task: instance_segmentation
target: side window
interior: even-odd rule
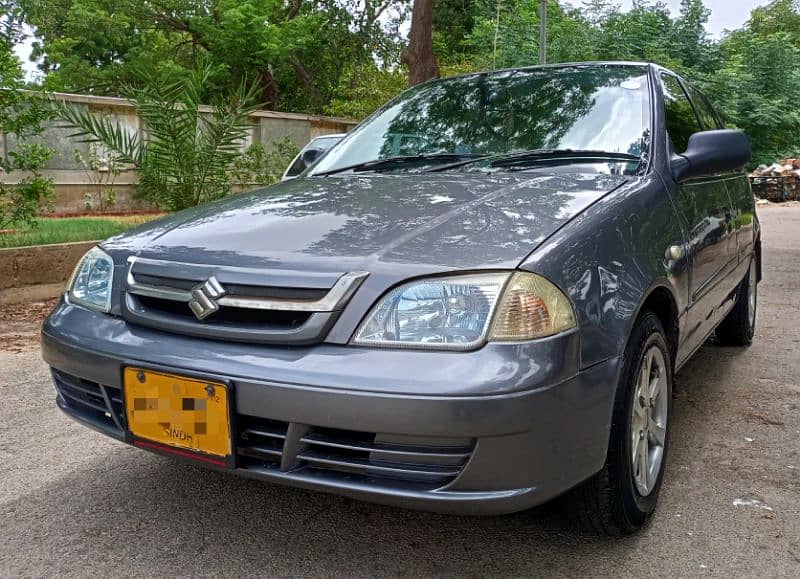
[[[675,148],[676,152],[681,153],[687,149],[689,137],[694,133],[704,130],[700,124],[690,101],[677,78],[668,74],[662,74],[661,78],[664,89],[664,97],[666,112],[666,128]]]
[[[705,96],[691,87],[686,85],[688,93],[703,126],[704,130],[713,130],[722,128],[721,124],[718,122],[717,117]]]

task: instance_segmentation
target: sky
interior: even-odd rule
[[[750,12],[753,8],[767,4],[769,0],[704,0],[705,4],[711,11],[707,29],[712,35],[717,36],[727,29],[731,30],[741,27],[749,18]],[[30,38],[16,47],[16,51],[22,62],[28,78],[32,80],[36,77],[36,65],[28,60],[31,48]],[[680,0],[665,0],[672,10],[673,14],[677,14],[680,6]],[[634,0],[619,0],[624,8],[630,8]],[[578,5],[578,0],[573,0],[573,5]]]

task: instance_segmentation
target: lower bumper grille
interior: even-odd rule
[[[357,480],[384,487],[402,486],[422,490],[432,490],[447,485],[459,475],[470,458],[475,447],[475,439],[409,436],[346,430],[273,420],[240,414],[236,418],[234,443],[238,466],[248,470],[266,470],[299,473],[321,479]],[[121,389],[93,382],[53,369],[52,374],[59,397],[59,405],[84,422],[124,441],[126,435],[125,416]]]
[[[288,423],[239,415],[237,423],[238,431],[237,449],[239,456],[267,464],[280,466],[288,428]]]
[[[381,434],[319,427],[295,423],[289,423],[239,415],[236,442],[240,466],[246,469],[264,469],[349,479],[359,479],[380,485],[404,484],[432,489],[444,486],[457,478],[474,450],[474,439],[465,438],[453,439]]]
[[[56,389],[60,398],[60,402],[81,419],[105,431],[110,431],[122,439],[125,434],[122,393],[120,389],[90,381],[53,369],[52,374]]]

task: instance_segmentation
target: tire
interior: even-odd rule
[[[638,318],[623,356],[623,366],[615,397],[609,445],[606,462],[601,471],[567,495],[567,507],[576,523],[585,530],[599,534],[620,535],[633,533],[646,524],[655,510],[664,475],[669,439],[669,427],[672,408],[672,362],[664,330],[657,316],[652,311],[645,311]],[[656,400],[635,399],[648,359],[652,366],[658,366],[657,395]],[[641,453],[633,457],[635,448],[644,448],[649,459],[652,441],[654,465],[659,452],[658,467],[642,487]],[[641,412],[647,412],[640,402],[652,405],[647,416],[661,421],[661,430],[654,427],[651,434],[649,419],[643,435],[638,426],[642,424],[639,418]],[[645,436],[648,446],[641,446]],[[660,437],[661,443],[659,451],[657,443]]]
[[[753,339],[756,321],[757,307],[757,280],[756,261],[754,257],[747,274],[740,284],[736,291],[736,303],[717,328],[715,333],[717,343],[726,346],[747,346],[751,344]]]

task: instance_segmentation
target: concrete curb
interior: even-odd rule
[[[78,261],[90,248],[96,245],[99,241],[87,241],[37,246],[30,246],[0,249],[0,304],[16,303],[53,297],[60,293]]]

